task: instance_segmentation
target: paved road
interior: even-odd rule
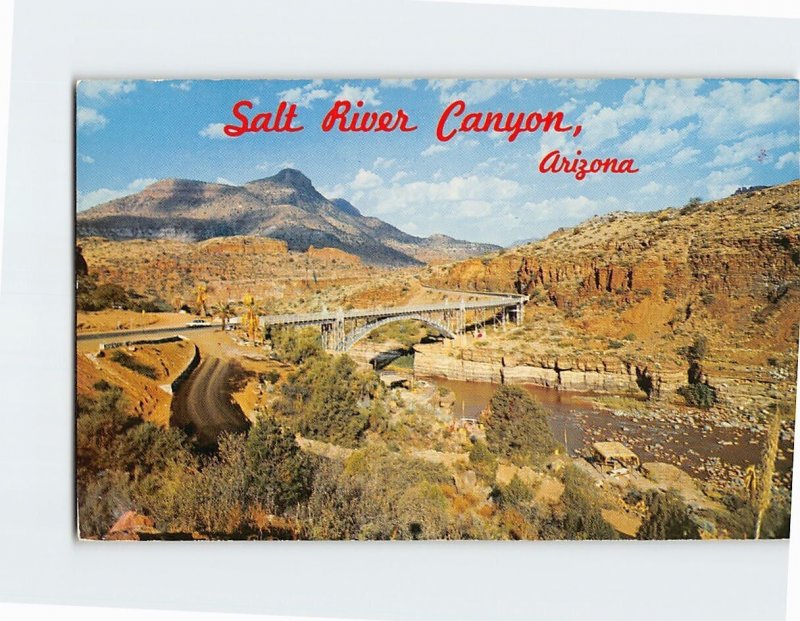
[[[241,409],[230,396],[230,384],[236,373],[235,363],[215,357],[204,358],[185,382],[180,386],[173,397],[170,424],[182,428],[190,435],[195,435],[199,446],[206,449],[215,447],[218,436],[224,431],[235,432],[245,431],[249,424]]]
[[[103,332],[90,332],[78,333],[76,337],[77,341],[92,340],[132,340],[132,337],[153,336],[164,336],[168,334],[183,334],[197,331],[221,329],[221,324],[215,324],[207,326],[197,326],[191,327],[185,326],[140,328],[128,330],[119,330]]]

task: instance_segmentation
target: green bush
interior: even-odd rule
[[[516,474],[507,485],[497,488],[494,494],[495,500],[500,507],[504,509],[515,509],[523,513],[529,509],[534,496],[533,491],[529,486],[523,483]]]
[[[298,329],[294,328],[271,328],[267,334],[271,340],[276,357],[281,361],[293,364],[300,364],[312,358],[321,354],[323,350],[319,332],[313,328]]]
[[[96,311],[111,308],[116,306],[126,308],[130,305],[128,295],[122,287],[118,285],[109,283],[97,285],[94,277],[90,275],[82,275],[78,277],[76,296],[76,306],[77,310],[88,311]]]
[[[677,391],[679,395],[683,396],[687,403],[692,406],[706,409],[711,407],[718,401],[716,389],[704,383],[698,383],[696,384],[688,384],[680,387]]]
[[[644,540],[698,539],[700,535],[697,525],[693,522],[689,508],[677,493],[672,490],[665,492],[651,490],[646,497],[646,501],[648,508],[648,518],[642,523],[637,534],[637,539]]]
[[[519,386],[501,385],[490,399],[490,413],[486,422],[486,438],[488,447],[493,453],[510,458],[518,463],[526,463],[551,453],[556,446],[549,427],[549,416],[546,410],[540,407],[529,393]]]
[[[708,353],[708,343],[706,337],[702,336],[698,336],[694,340],[692,344],[682,350],[688,362],[698,362],[704,360]]]
[[[448,502],[444,487],[452,488],[450,476],[443,466],[393,453],[384,448],[373,446],[354,452],[343,464],[326,459],[317,470],[308,509],[312,518],[309,522],[309,535],[315,538],[336,539],[434,539],[447,538],[456,526],[448,510]]]
[[[301,452],[292,433],[283,429],[273,418],[261,417],[249,431],[244,449],[244,459],[248,499],[274,513],[282,513],[307,499],[311,491],[312,469],[308,456]]]
[[[680,210],[680,214],[685,215],[690,214],[698,210],[702,204],[702,197],[691,197],[687,202]]]
[[[185,485],[176,482],[174,476],[192,472],[196,466],[196,460],[189,450],[185,436],[178,429],[164,429],[127,415],[127,406],[118,387],[98,382],[96,387],[100,394],[94,399],[79,398],[77,406],[76,449],[77,492],[79,503],[79,529],[83,537],[102,537],[119,517],[127,510],[142,511],[156,518],[158,527],[168,526],[160,517],[153,499],[166,495],[165,490],[185,489]],[[166,505],[176,506],[172,498]]]
[[[470,465],[476,473],[486,481],[490,483],[494,482],[496,476],[497,466],[497,458],[489,449],[486,443],[479,440],[472,445],[469,454],[469,459]]]
[[[281,396],[274,406],[277,413],[293,419],[293,423],[304,436],[348,446],[356,446],[369,426],[370,413],[368,403],[379,391],[379,380],[373,372],[359,372],[356,365],[347,355],[332,356],[323,354],[309,360],[289,376],[282,386]]]
[[[145,364],[141,363],[125,352],[119,349],[114,349],[111,354],[110,359],[124,367],[151,379],[156,379],[157,376],[155,368]]]
[[[563,513],[559,525],[564,538],[581,540],[586,539],[606,540],[618,538],[617,532],[603,519],[599,506],[599,499],[592,482],[588,476],[573,466],[569,466],[564,469],[563,482],[565,487],[561,499],[563,507]]]

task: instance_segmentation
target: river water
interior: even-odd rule
[[[642,462],[661,461],[677,465],[696,477],[723,483],[733,481],[737,483],[745,466],[759,462],[764,440],[763,432],[740,428],[710,425],[710,430],[678,421],[656,420],[642,416],[617,415],[592,403],[589,395],[570,393],[534,386],[524,386],[549,413],[552,432],[557,442],[565,443],[570,454],[574,455],[578,449],[590,447],[596,441],[615,440],[623,442],[638,454]],[[457,381],[426,376],[426,380],[453,391],[455,395],[454,415],[458,417],[478,418],[489,402],[497,386],[489,383]],[[792,461],[792,441],[783,438],[776,468],[787,483]]]

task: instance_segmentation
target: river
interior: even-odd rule
[[[746,466],[758,463],[764,442],[763,431],[754,432],[748,429],[709,424],[708,429],[680,421],[655,420],[642,416],[623,415],[595,405],[589,395],[570,393],[534,386],[523,386],[548,412],[553,435],[561,444],[565,443],[570,454],[574,455],[578,449],[590,447],[593,442],[607,440],[619,440],[637,453],[642,461],[661,461],[677,465],[696,477],[722,483],[737,482]],[[478,418],[489,402],[498,385],[488,383],[457,381],[427,376],[426,380],[453,391],[455,395],[454,414],[459,417]],[[785,438],[781,440],[777,468],[784,482],[788,482],[792,461],[792,441]]]

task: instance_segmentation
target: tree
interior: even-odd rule
[[[497,458],[489,449],[485,442],[479,440],[472,445],[469,454],[469,459],[470,465],[474,471],[486,481],[491,484],[495,481],[497,466]]]
[[[550,430],[548,413],[540,407],[528,392],[517,386],[501,385],[490,400],[489,412],[486,422],[486,437],[489,448],[493,453],[508,457],[518,462],[523,463],[549,454],[556,446]]]
[[[313,472],[309,458],[301,452],[292,433],[282,428],[272,417],[261,417],[249,432],[244,450],[247,476],[247,494],[252,501],[275,513],[282,513],[303,501],[310,496]]]
[[[370,424],[370,409],[367,402],[380,390],[377,376],[372,372],[359,372],[355,363],[346,355],[333,356],[321,354],[310,359],[288,377],[282,388],[282,396],[275,405],[276,411],[295,420],[298,430],[305,436],[348,446],[356,446]]]
[[[573,466],[568,466],[564,471],[563,477],[564,489],[561,499],[563,510],[563,517],[561,523],[564,538],[582,540],[588,539],[599,540],[618,539],[617,533],[603,518],[599,506],[599,499],[588,476]]]
[[[690,405],[705,408],[709,408],[717,402],[717,392],[715,388],[709,385],[701,364],[708,353],[708,343],[706,337],[698,335],[690,346],[679,348],[678,353],[685,357],[689,365],[687,372],[687,384],[680,387],[677,391],[686,401]]]
[[[688,214],[692,213],[698,209],[702,204],[702,198],[696,196],[688,199],[687,203],[681,208],[681,214]]]
[[[293,364],[300,364],[322,353],[322,346],[318,332],[311,328],[302,329],[290,328],[269,328],[268,338],[272,341],[274,351],[279,360]]]
[[[698,539],[700,535],[697,525],[693,522],[689,508],[677,493],[671,489],[665,492],[651,490],[646,497],[646,503],[648,507],[648,518],[642,523],[637,534],[637,539],[644,540]]]
[[[227,327],[228,318],[229,319],[234,316],[235,310],[231,304],[226,302],[227,303],[219,303],[213,306],[212,311],[215,317],[219,317],[222,322],[222,326],[223,332]]]

